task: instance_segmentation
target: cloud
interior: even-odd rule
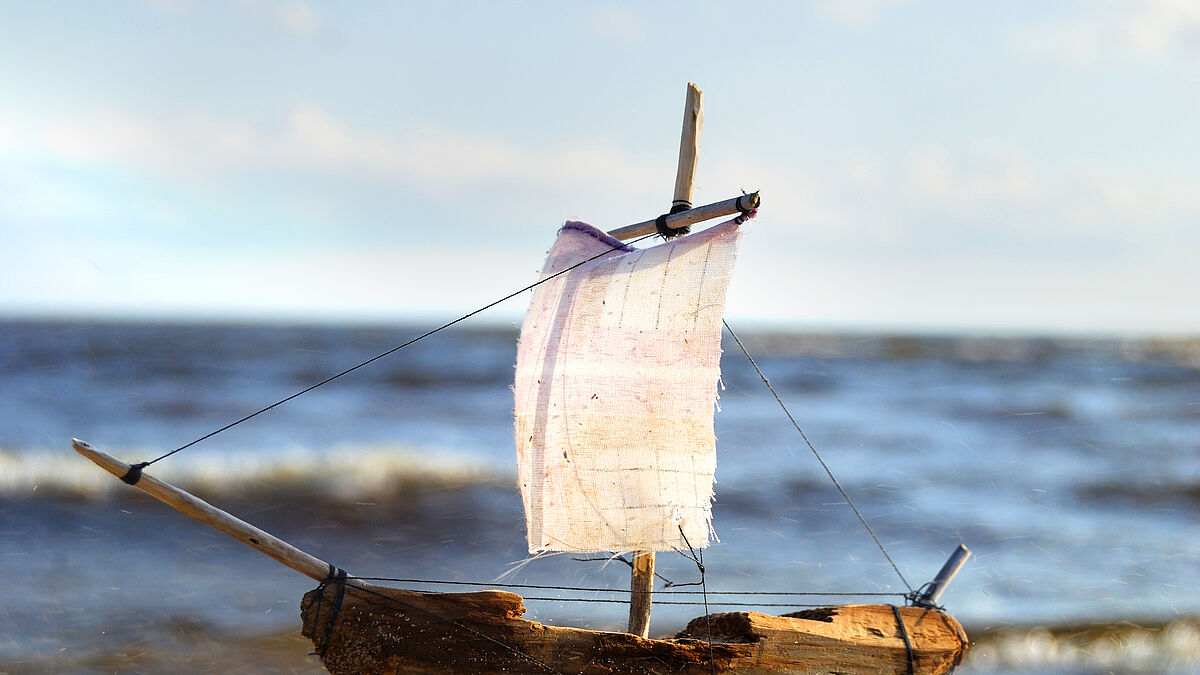
[[[818,207],[809,206],[809,214],[820,219],[815,228],[838,232],[853,232],[853,239],[832,238],[861,249],[928,251],[928,255],[961,254],[998,259],[1045,257],[1122,257],[1165,244],[1173,237],[1197,238],[1187,224],[1200,219],[1200,192],[1192,181],[1167,175],[1146,175],[1083,163],[1053,172],[1040,167],[1019,146],[993,141],[979,141],[960,147],[933,144],[911,148],[897,155],[865,154],[848,158],[831,170],[791,181],[807,184],[806,199],[816,195]]]
[[[764,208],[743,243],[742,259],[756,262],[740,267],[731,292],[730,311],[737,315],[802,318],[812,322],[857,326],[1015,328],[1056,330],[1181,332],[1200,330],[1200,309],[1190,297],[1200,285],[1200,269],[1191,259],[1200,247],[1200,191],[1192,180],[1085,163],[1048,171],[1017,145],[984,139],[963,146],[935,144],[912,147],[895,153],[860,152],[823,167],[750,165],[725,167],[721,172],[728,180],[755,178],[764,193]]]
[[[645,42],[649,31],[644,19],[629,10],[613,7],[592,10],[586,17],[587,26],[596,34],[629,45],[639,45]]]
[[[0,312],[111,315],[160,318],[168,313],[175,316],[271,318],[319,317],[323,320],[354,319],[387,320],[420,315],[447,318],[449,314],[471,310],[500,297],[504,291],[523,287],[536,278],[543,249],[532,247],[462,249],[451,242],[427,249],[375,243],[363,247],[348,240],[318,249],[268,251],[231,246],[218,257],[197,256],[175,244],[155,239],[41,231],[7,233],[6,246],[0,248],[0,263],[13,280],[0,293]],[[518,296],[481,317],[486,320],[512,320],[526,307],[528,296]]]
[[[498,259],[494,250],[457,254],[414,246],[411,226],[401,238],[394,232],[398,193],[432,193],[437,209],[475,209],[457,221],[476,237],[492,224],[529,221],[530,205],[553,218],[582,216],[602,225],[624,225],[634,211],[661,206],[661,190],[670,188],[661,168],[597,141],[541,146],[495,136],[434,127],[387,130],[352,124],[316,104],[293,105],[272,125],[209,114],[155,115],[113,110],[57,118],[0,116],[0,129],[19,130],[0,151],[0,184],[12,194],[0,194],[0,215],[22,231],[60,231],[63,249],[86,253],[70,280],[78,286],[92,259],[106,269],[137,269],[130,281],[111,276],[88,304],[122,311],[170,304],[174,291],[188,298],[185,309],[278,307],[276,311],[373,314],[392,306],[435,312],[438,306],[465,308],[480,297],[465,284],[410,298],[411,275],[366,294],[352,307],[336,300],[397,266],[436,279],[448,260],[461,260],[512,286],[534,273],[554,220],[487,240],[515,248]],[[987,139],[963,145],[927,144],[890,152],[859,150],[822,166],[765,151],[746,158],[710,156],[700,167],[698,201],[720,200],[731,186],[762,189],[765,203],[755,237],[747,237],[743,266],[730,305],[735,314],[844,321],[863,316],[894,325],[948,322],[1095,327],[1130,321],[1158,330],[1200,324],[1187,295],[1200,284],[1200,274],[1188,252],[1200,249],[1200,190],[1185,177],[1149,173],[1143,168],[1080,163],[1050,171],[1020,146]],[[365,208],[387,213],[391,238],[381,242],[376,232],[354,230]],[[185,270],[183,277],[221,279],[191,295],[162,281],[171,270]],[[267,287],[267,278],[295,278],[292,300],[263,291],[251,296],[235,289]],[[236,232],[240,252],[206,256],[193,250]],[[324,259],[339,282],[304,277]],[[50,304],[53,286],[38,282],[27,294]],[[85,223],[100,218],[107,226],[45,229],[44,223]],[[354,186],[346,191],[296,188],[328,181]],[[253,193],[213,192],[207,187],[253,185]],[[276,231],[290,231],[288,251],[273,245]],[[281,176],[289,186],[278,194],[263,192]],[[316,234],[295,231],[304,217],[312,220]],[[161,261],[154,270],[138,259]],[[361,196],[381,203],[363,207]]]
[[[0,153],[0,218],[39,227],[53,225],[77,230],[117,232],[131,228],[164,236],[172,232],[206,232],[240,238],[287,234],[293,246],[306,246],[335,237],[396,238],[398,223],[407,223],[404,236],[428,242],[440,235],[414,226],[428,217],[464,236],[498,239],[527,237],[531,246],[542,247],[552,227],[566,219],[581,219],[609,229],[655,215],[663,206],[662,191],[671,189],[664,168],[602,141],[538,144],[433,126],[387,129],[350,124],[316,104],[296,104],[268,123],[203,113],[161,114],[110,109],[52,117],[0,111],[0,128],[11,122],[21,129],[19,146]]]
[[[191,0],[143,0],[144,3],[153,10],[166,14],[177,15],[185,15],[192,11],[193,7]]]
[[[293,106],[274,125],[255,125],[239,119],[195,113],[168,117],[135,114],[118,110],[47,120],[0,120],[0,149],[10,129],[21,128],[26,153],[32,144],[56,159],[92,167],[106,167],[199,185],[237,183],[250,174],[305,175],[454,195],[481,189],[501,190],[518,188],[527,202],[530,195],[608,196],[607,201],[624,203],[664,183],[662,167],[650,165],[604,143],[580,142],[542,148],[498,137],[430,127],[396,131],[361,128],[344,122],[320,106],[308,103]],[[858,152],[818,171],[807,171],[784,158],[785,165],[772,165],[769,153],[760,160],[714,161],[702,168],[700,185],[762,187],[772,210],[807,226],[818,239],[835,241],[852,226],[856,246],[891,246],[900,241],[939,236],[965,247],[973,240],[993,253],[995,240],[1029,243],[1076,236],[1090,242],[1134,242],[1137,233],[1175,231],[1186,221],[1200,220],[1200,192],[1189,179],[1082,164],[1048,173],[1018,146],[992,141],[979,141],[963,146],[923,145],[895,154]]]
[[[346,124],[315,103],[293,105],[276,125],[253,125],[243,120],[195,113],[160,118],[116,109],[40,122],[33,135],[56,156],[82,162],[108,164],[203,182],[219,180],[225,176],[255,170],[324,172],[391,183],[399,181],[424,189],[459,190],[493,180],[548,188],[575,187],[598,182],[635,189],[658,174],[605,144],[580,142],[566,147],[534,149],[496,137],[463,133],[441,128],[412,129],[396,132],[362,129]]]
[[[908,2],[905,0],[816,0],[813,6],[816,13],[820,16],[835,23],[855,27],[864,27],[875,23],[883,12],[890,7]]]
[[[324,28],[321,18],[310,3],[299,0],[237,0],[237,7],[247,15],[266,26],[283,33],[298,36],[312,36],[317,34]]]
[[[1099,5],[1084,5],[1091,8],[1080,16],[1041,25],[1019,34],[1014,41],[1019,50],[1039,57],[1078,66],[1092,65],[1112,58],[1132,58],[1159,62],[1178,61],[1200,67],[1200,4],[1190,0],[1122,0],[1115,3]]]

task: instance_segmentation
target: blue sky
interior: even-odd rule
[[[380,321],[447,319],[531,282],[560,222],[578,218],[608,229],[655,216],[670,203],[685,84],[694,80],[705,93],[705,121],[696,198],[701,204],[759,188],[765,204],[745,239],[727,311],[732,319],[820,329],[1153,334],[1197,333],[1200,326],[1200,5],[1188,0],[1128,2],[940,2],[857,0],[764,3],[352,2],[158,0],[103,3],[5,3],[0,18],[0,315]],[[528,300],[521,297],[490,313],[491,321],[516,321]]]

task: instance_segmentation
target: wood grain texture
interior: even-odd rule
[[[666,227],[677,229],[720,217],[757,209],[761,203],[761,198],[757,192],[697,207],[675,214],[666,216]],[[656,233],[656,220],[652,219],[608,231],[609,235],[620,240],[627,240]]]
[[[633,563],[631,573],[631,588],[628,627],[627,631],[631,634],[644,638],[648,636],[651,612],[655,564],[655,551],[635,551],[633,558]]]
[[[719,613],[696,619],[677,637],[667,640],[647,639],[624,633],[553,627],[525,620],[523,599],[516,594],[494,590],[469,593],[428,593],[379,587],[347,588],[335,621],[329,625],[337,590],[331,586],[306,593],[302,602],[303,634],[319,646],[328,645],[321,660],[333,675],[356,673],[443,673],[484,672],[605,674],[610,673],[733,673],[882,674],[907,672],[907,654],[890,605],[852,605],[804,611],[787,617],[750,612]],[[899,608],[914,648],[916,674],[949,673],[966,652],[966,636],[955,619],[935,609]],[[712,643],[706,641],[711,627]]]
[[[694,179],[698,165],[699,151],[703,122],[703,114],[702,93],[694,83],[688,83],[686,93],[676,178],[673,195],[672,208],[691,208],[694,185]]]

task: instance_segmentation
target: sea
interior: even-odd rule
[[[1158,339],[791,332],[759,328],[738,333],[804,434],[798,431],[736,344],[725,336],[717,427],[718,457],[714,526],[718,540],[704,550],[704,585],[713,611],[738,606],[779,613],[848,598],[760,593],[881,593],[868,601],[894,603],[929,580],[960,543],[974,553],[940,598],[973,640],[961,673],[1200,673],[1200,338]],[[151,460],[406,342],[432,326],[9,320],[0,323],[0,672],[321,672],[311,644],[300,636],[299,600],[316,583],[143,495],[72,451],[71,440],[78,437],[127,462]],[[619,631],[625,624],[629,568],[618,554],[529,557],[515,478],[511,394],[517,328],[510,324],[465,324],[437,333],[186,448],[145,469],[357,576],[409,580],[396,585],[444,591],[507,583],[603,590],[522,589],[531,620]],[[699,588],[700,569],[687,551],[659,554],[657,598],[700,602],[701,596],[668,593]],[[672,635],[704,607],[663,603],[654,608],[651,634]],[[817,459],[817,453],[875,534],[877,544]]]

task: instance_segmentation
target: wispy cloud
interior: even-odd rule
[[[563,146],[535,147],[497,137],[431,127],[393,131],[355,127],[313,103],[293,105],[273,126],[199,113],[162,117],[117,110],[38,121],[0,119],[0,150],[16,136],[4,130],[22,128],[26,151],[48,152],[51,158],[96,167],[111,167],[204,186],[238,181],[249,172],[304,173],[454,195],[476,189],[519,185],[525,194],[609,194],[612,202],[662,183],[662,167],[651,166],[608,144],[582,141]],[[769,153],[761,153],[757,163],[726,163],[707,174],[715,184],[761,187],[771,195],[772,210],[809,225],[820,240],[852,230],[856,246],[889,246],[927,236],[967,245],[972,239],[988,249],[996,240],[1037,241],[1059,238],[1055,251],[1071,245],[1064,239],[1079,236],[1091,241],[1134,242],[1146,234],[1176,228],[1187,219],[1200,220],[1200,192],[1188,179],[1081,163],[1052,173],[1041,167],[1018,146],[994,141],[979,141],[962,147],[928,143],[894,154],[863,152],[848,155],[833,168],[813,172],[782,157],[775,165]]]
[[[646,22],[642,17],[626,9],[615,7],[605,7],[592,10],[586,17],[587,24],[591,31],[603,37],[613,39],[621,43],[633,45],[644,43],[649,32]]]
[[[865,149],[819,169],[765,152],[745,161],[712,162],[702,173],[709,184],[762,188],[766,199],[761,236],[746,238],[746,258],[757,262],[742,271],[730,301],[734,312],[760,316],[805,316],[834,321],[866,316],[885,323],[967,321],[977,324],[1105,326],[1122,320],[1113,298],[1144,296],[1154,300],[1137,305],[1142,326],[1200,325],[1200,318],[1181,317],[1175,309],[1200,278],[1187,251],[1200,248],[1200,234],[1190,225],[1200,219],[1200,191],[1181,178],[1086,164],[1050,172],[1017,145],[981,140],[964,146],[932,143],[892,153]],[[648,167],[604,145],[534,148],[499,138],[435,129],[387,132],[350,125],[318,105],[293,106],[273,127],[199,114],[165,118],[118,111],[46,121],[0,121],[30,132],[21,152],[47,151],[52,159],[103,173],[106,168],[189,185],[236,182],[247,171],[339,176],[353,183],[415,186],[453,197],[477,190],[499,195],[516,185],[524,195],[547,195],[555,211],[586,194],[628,216],[627,196],[661,184],[661,167]],[[466,261],[462,255],[354,239],[348,234],[273,254],[261,265],[262,250],[247,246],[245,256],[222,255],[220,279],[193,293],[170,281],[169,269],[203,277],[206,264],[162,242],[144,242],[138,259],[122,233],[131,233],[128,213],[137,213],[161,231],[173,227],[172,199],[159,194],[134,205],[111,201],[111,185],[93,189],[28,170],[17,174],[26,202],[3,204],[4,212],[25,208],[21,222],[68,222],[104,212],[123,224],[119,232],[92,231],[63,243],[63,250],[87,251],[87,261],[76,255],[62,283],[83,284],[99,273],[86,262],[93,259],[110,268],[140,269],[135,282],[115,273],[103,274],[93,305],[121,312],[167,302],[171,293],[194,299],[187,311],[216,307],[303,312],[299,302],[265,292],[247,295],[235,288],[273,287],[256,274],[292,279],[288,292],[321,311],[378,314],[402,298],[406,309],[433,311],[479,298],[467,285],[441,287],[429,302],[409,295],[415,270],[434,278],[446,260]],[[492,278],[513,285],[533,273],[550,231],[539,227],[536,240],[507,237],[515,252],[480,250],[472,263]],[[56,286],[18,251],[6,257],[31,280],[21,296],[50,304]],[[363,287],[387,289],[391,296],[366,294],[352,307],[337,301],[340,293]],[[494,210],[498,219],[520,217],[528,201],[517,200]],[[355,205],[334,202],[327,210],[329,223],[344,221]],[[398,265],[403,266],[382,285],[371,276]],[[323,260],[333,276],[307,277]],[[143,288],[145,279],[162,277],[161,288]],[[190,216],[189,235],[207,227]],[[25,166],[9,153],[9,168]],[[338,199],[334,192],[311,200]]]
[[[898,156],[868,156],[847,160],[838,170],[818,179],[824,183],[818,190],[835,198],[826,206],[826,216],[843,228],[853,224],[860,243],[892,248],[902,245],[953,254],[970,249],[971,255],[983,257],[1118,256],[1148,247],[1167,245],[1172,237],[1186,234],[1184,224],[1200,219],[1200,192],[1188,181],[1160,175],[1129,174],[1098,165],[1079,164],[1053,173],[1039,167],[1020,147],[993,141],[980,141],[965,147],[930,145],[914,148]]]
[[[237,0],[237,6],[245,14],[271,28],[287,34],[299,36],[314,36],[324,28],[321,17],[311,3],[300,0]]]
[[[191,11],[193,6],[191,0],[143,0],[144,3],[153,10],[169,14],[182,15]]]
[[[456,190],[490,180],[519,181],[536,186],[578,185],[602,180],[607,184],[638,185],[656,173],[607,145],[582,142],[559,148],[533,149],[495,137],[468,134],[442,128],[425,128],[394,132],[355,128],[312,102],[292,106],[275,125],[256,125],[238,118],[221,118],[200,112],[165,117],[135,113],[116,109],[37,122],[32,136],[57,157],[92,163],[103,163],[201,181],[218,180],[222,174],[258,170],[335,172],[368,180],[401,181],[429,189]]]
[[[1077,66],[1090,65],[1107,60],[1132,58],[1155,61],[1178,61],[1200,67],[1200,4],[1191,0],[1122,0],[1114,3],[1088,5],[1081,15],[1030,28],[1016,37],[1016,46],[1023,52]]]
[[[1120,327],[1170,332],[1200,329],[1200,314],[1190,296],[1200,279],[1191,251],[1200,249],[1200,233],[1191,225],[1200,219],[1200,190],[1186,181],[1083,164],[1052,172],[1038,165],[1018,147],[990,140],[965,146],[929,145],[894,154],[862,153],[819,171],[760,171],[765,203],[758,236],[745,238],[743,257],[757,262],[741,269],[731,293],[730,310],[755,316],[793,316],[850,324],[1040,327],[1051,330],[1114,330]],[[745,167],[740,175],[753,175],[755,167]]]
[[[821,17],[839,24],[856,27],[861,27],[873,24],[878,20],[881,14],[891,7],[902,4],[909,0],[815,0],[813,4],[815,12]]]

